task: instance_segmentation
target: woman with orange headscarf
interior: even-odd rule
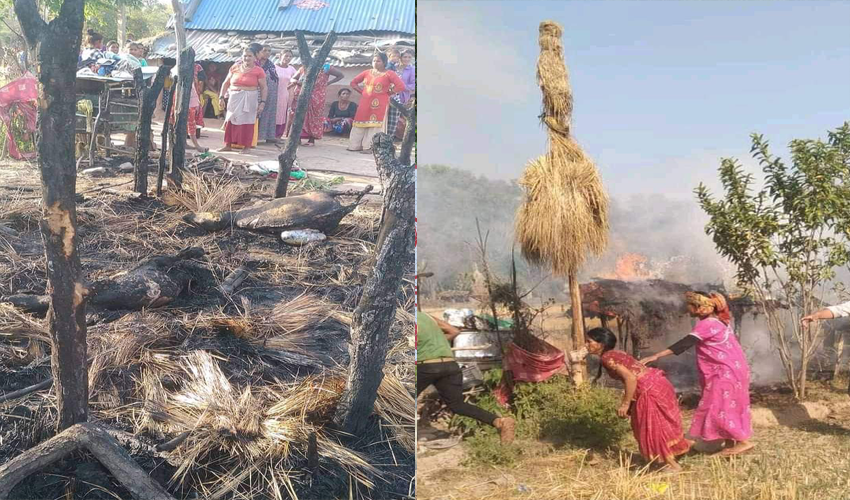
[[[749,392],[750,375],[746,357],[732,329],[730,312],[725,298],[719,293],[687,292],[686,297],[689,314],[700,319],[690,334],[667,349],[642,360],[646,365],[668,355],[681,353],[695,345],[702,395],[688,434],[706,441],[726,440],[732,444],[721,452],[721,456],[732,456],[751,450],[755,445],[748,441],[752,435]]]

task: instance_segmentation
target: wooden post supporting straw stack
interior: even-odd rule
[[[599,255],[608,244],[608,198],[598,172],[593,162],[571,136],[571,119],[573,100],[564,59],[562,37],[563,29],[554,21],[545,21],[540,24],[539,33],[540,54],[537,69],[537,77],[543,96],[542,123],[546,126],[549,139],[548,153],[530,161],[520,182],[525,190],[525,199],[518,212],[516,223],[516,238],[526,259],[536,264],[549,264],[556,275],[568,277],[573,310],[572,331],[573,349],[580,349],[584,344],[581,300],[577,273],[589,254]],[[573,363],[572,370],[576,384],[581,385],[586,377],[586,367],[583,361]]]

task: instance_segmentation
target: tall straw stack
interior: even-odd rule
[[[526,259],[536,264],[548,264],[556,275],[569,277],[573,309],[573,343],[581,345],[584,341],[577,273],[590,254],[600,254],[608,244],[608,198],[595,164],[571,136],[571,118],[573,103],[561,40],[563,29],[554,21],[545,21],[540,24],[539,33],[540,54],[537,69],[537,79],[543,95],[542,123],[546,126],[549,139],[548,153],[529,162],[520,182],[525,189],[526,197],[518,212],[516,223],[516,238]],[[575,367],[577,383],[583,379],[584,367]]]

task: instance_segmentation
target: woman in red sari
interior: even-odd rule
[[[377,53],[373,58],[373,68],[363,72],[353,79],[350,85],[354,90],[362,95],[358,107],[350,137],[349,151],[360,151],[364,153],[371,153],[372,138],[375,134],[383,129],[390,97],[393,94],[405,90],[405,84],[394,71],[386,71],[387,55],[383,53]],[[361,82],[365,87],[360,88]]]
[[[674,389],[661,370],[646,367],[626,352],[615,350],[616,336],[606,328],[595,328],[587,332],[586,346],[589,354],[600,356],[600,377],[603,366],[610,377],[624,382],[625,390],[621,404],[617,411],[618,415],[623,418],[630,417],[632,429],[642,455],[649,461],[658,460],[665,462],[670,469],[678,471],[681,467],[675,457],[687,453],[693,443],[684,437],[680,412]]]
[[[306,116],[300,135],[300,139],[307,139],[307,145],[315,145],[315,140],[322,139],[324,130],[324,110],[328,85],[334,84],[344,78],[344,73],[328,64],[324,64],[317,77],[311,94]],[[292,111],[290,119],[294,117],[295,111],[307,70],[306,66],[302,66],[291,79],[290,87],[295,86],[291,107]],[[334,79],[330,80],[331,75]]]

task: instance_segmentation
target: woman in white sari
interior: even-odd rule
[[[234,146],[241,146],[243,154],[252,147],[254,140],[255,126],[258,114],[262,112],[265,106],[268,90],[266,80],[266,75],[263,69],[256,65],[256,53],[249,48],[245,48],[241,61],[232,66],[229,73],[222,86],[220,96],[223,101],[227,96],[226,107],[225,130],[225,147],[218,151],[231,151]],[[260,95],[258,100],[258,91]]]

